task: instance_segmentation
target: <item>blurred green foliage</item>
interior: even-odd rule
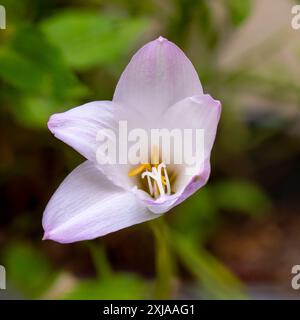
[[[104,299],[135,300],[143,299],[147,298],[147,288],[141,279],[133,275],[122,275],[114,274],[111,278],[105,279],[101,281],[90,280],[82,281],[70,292],[63,297],[65,299],[89,299],[100,300]]]
[[[247,299],[247,295],[245,293],[245,289],[239,280],[221,263],[205,250],[200,248],[188,239],[185,235],[174,232],[172,234],[172,242],[176,251],[178,251],[178,255],[186,267],[191,273],[199,281],[202,295],[207,298],[222,299]]]
[[[120,59],[132,45],[134,41],[141,33],[145,29],[146,23],[145,19],[137,18],[127,19],[125,17],[114,15],[103,15],[91,12],[65,11],[43,21],[42,28],[46,35],[62,52],[66,62],[69,66],[78,70],[82,70],[96,66],[114,63]]]
[[[237,26],[244,22],[246,18],[250,15],[251,11],[251,0],[235,1],[237,0],[227,0],[225,5],[227,5],[230,17],[232,23]]]
[[[29,244],[13,243],[7,247],[4,254],[3,261],[6,267],[9,271],[9,278],[12,283],[12,285],[28,298],[38,298],[48,289],[55,279],[56,275],[43,254],[36,250]]]
[[[21,214],[31,215],[32,221],[40,221],[43,208],[49,196],[66,172],[78,162],[78,158],[59,142],[51,144],[46,125],[48,117],[54,113],[63,111],[87,101],[110,99],[120,74],[133,53],[143,44],[162,34],[180,46],[192,60],[200,76],[204,88],[224,104],[219,134],[212,157],[214,175],[211,182],[183,204],[177,208],[166,225],[160,220],[152,225],[155,245],[157,275],[154,286],[147,280],[137,275],[113,271],[101,248],[88,247],[99,275],[95,278],[78,279],[69,291],[55,297],[69,299],[137,299],[153,297],[161,298],[174,297],[174,279],[180,279],[178,264],[179,260],[201,288],[201,296],[217,298],[245,298],[244,286],[228,269],[205,249],[205,240],[218,226],[217,222],[224,211],[256,217],[268,212],[272,206],[271,200],[253,172],[260,165],[269,164],[252,162],[248,153],[257,149],[281,131],[280,123],[269,127],[252,128],[240,111],[240,96],[243,92],[285,102],[299,101],[299,85],[282,72],[271,76],[258,74],[253,68],[261,51],[249,55],[242,66],[224,70],[218,65],[216,58],[226,37],[246,23],[252,12],[252,0],[224,0],[218,2],[227,17],[220,27],[212,1],[172,0],[161,2],[149,0],[142,1],[74,0],[57,1],[44,0],[6,0],[1,3],[6,7],[8,18],[8,29],[0,33],[0,108],[3,137],[26,137],[27,149],[23,149],[19,140],[10,148],[6,138],[3,147],[4,168],[1,172],[1,181],[4,186],[25,166],[27,170],[24,174],[34,186],[33,190],[20,184],[23,192],[28,191],[28,205],[20,201],[15,210],[9,219],[8,236],[4,237],[5,248],[1,256],[9,272],[9,280],[24,296],[32,298],[45,297],[61,273],[58,267],[51,266],[40,247],[41,229],[19,235],[18,222]],[[276,143],[272,150],[275,155],[282,145]],[[17,240],[11,235],[17,233]],[[28,156],[31,151],[35,158]],[[24,237],[28,243],[22,244]]]
[[[250,215],[259,215],[269,211],[271,205],[269,199],[260,187],[250,182],[238,180],[234,181],[222,181],[209,185],[186,201],[178,209],[178,211],[184,211],[186,214],[177,214],[173,221],[174,227],[183,233],[187,230],[189,231],[187,237],[191,238],[191,240],[198,241],[200,237],[204,241],[206,237],[211,231],[217,218],[218,213],[224,211],[233,212]]]

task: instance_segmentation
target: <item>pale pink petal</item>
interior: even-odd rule
[[[178,128],[182,130],[187,129],[204,129],[204,144],[205,158],[209,158],[215,139],[217,128],[221,113],[221,105],[220,101],[214,99],[208,94],[201,94],[203,95],[192,96],[182,100],[167,109],[160,120],[160,126],[171,130],[175,128]]]
[[[115,157],[111,162],[105,162],[108,157],[101,155],[101,146],[108,141],[99,139],[99,133],[103,130],[107,130],[106,133],[110,139],[116,141],[116,150],[118,145],[118,115],[121,111],[122,107],[115,104],[109,101],[96,101],[74,108],[62,113],[52,115],[47,123],[50,130],[56,137],[72,147],[87,159],[95,163],[98,169],[100,170],[115,184],[129,190],[133,187],[132,182],[127,176],[128,166],[119,164],[118,161],[118,152]],[[100,162],[100,159],[104,159],[104,162]]]
[[[202,94],[203,92],[201,84],[197,74],[191,62],[179,48],[173,43],[159,36],[158,39],[148,43],[137,52],[133,57],[123,73],[118,83],[113,99],[113,101],[121,104],[129,108],[134,108],[149,121],[149,117],[159,117],[159,114],[175,103],[189,96]]]
[[[221,105],[219,101],[215,100],[210,95],[206,95],[195,96],[187,98],[177,103],[168,109],[161,118],[160,126],[165,128],[172,129],[176,128],[185,129],[204,129],[204,154],[201,163],[193,169],[193,173],[188,174],[185,170],[187,166],[185,164],[176,166],[177,174],[177,178],[173,187],[176,191],[173,195],[161,197],[156,200],[146,197],[142,192],[137,192],[140,197],[152,212],[160,214],[166,212],[183,201],[200,188],[205,185],[209,178],[210,172],[210,156],[216,134],[217,128],[219,122],[221,110]]]
[[[93,239],[132,225],[140,223],[158,217],[146,208],[133,193],[128,192],[114,185],[98,170],[94,166],[92,162],[86,161],[71,172],[59,187],[50,200],[45,210],[43,218],[43,227],[45,231],[44,239],[50,239],[62,243],[69,243],[77,241]]]
[[[100,142],[97,142],[97,134],[100,129],[109,129],[116,130],[116,123],[114,119],[114,113],[117,107],[111,101],[94,101],[69,110],[65,112],[52,115],[48,122],[48,128],[56,137],[72,147],[87,159],[92,161],[96,161],[96,152]]]

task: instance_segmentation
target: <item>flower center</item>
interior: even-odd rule
[[[147,178],[148,191],[150,195],[156,199],[161,196],[166,195],[164,194],[171,195],[171,187],[170,180],[168,174],[166,165],[163,162],[159,163],[159,158],[157,150],[155,148],[151,155],[151,163],[143,163],[137,167],[134,168],[128,172],[128,177],[132,177],[136,176],[140,174],[141,179]]]

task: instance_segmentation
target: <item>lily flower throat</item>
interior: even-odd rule
[[[166,164],[164,162],[160,162],[158,148],[153,148],[152,150],[150,163],[142,163],[138,166],[132,169],[128,173],[128,177],[138,177],[138,176],[142,179],[146,178],[147,184],[145,190],[152,197],[156,199],[162,196],[166,195],[170,195],[172,191],[171,188],[170,178],[169,177]]]

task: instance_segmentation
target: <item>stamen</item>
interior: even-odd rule
[[[159,174],[161,178],[162,183],[163,183],[163,179],[164,177],[166,188],[167,186],[167,194],[170,195],[171,193],[170,181],[169,180],[167,171],[166,166],[164,163],[161,163],[158,167]],[[164,171],[164,175],[161,174],[161,171],[162,167]]]
[[[165,193],[164,187],[162,183],[161,174],[161,168],[159,164],[158,168],[154,167],[152,168],[152,172],[155,172],[156,178],[156,184],[158,188],[160,195],[164,195]]]
[[[166,191],[169,196],[171,193],[171,189],[167,171],[166,169],[166,165],[164,163],[160,163],[156,169],[156,167],[152,167],[152,172],[146,171],[141,174],[142,179],[146,176],[147,176],[148,186],[149,186],[150,194],[153,195],[153,187],[154,189],[154,197],[157,198],[158,196],[158,191],[160,196],[165,195]],[[152,182],[151,182],[150,178],[154,180],[154,186],[152,186]],[[164,171],[164,175],[162,175],[162,167]],[[165,188],[166,186],[166,190],[165,192]]]
[[[151,180],[149,175],[147,175],[147,179],[149,190],[151,196],[153,196],[153,188]],[[148,172],[147,169],[146,172]]]
[[[166,194],[169,195],[171,194],[171,189],[170,180],[168,176],[166,165],[163,163],[159,163],[159,149],[156,145],[152,148],[151,159],[151,164],[147,163],[143,163],[137,167],[133,168],[128,172],[128,176],[131,177],[141,174],[141,178],[144,179],[146,176],[150,195],[155,198],[157,198]],[[163,168],[163,173],[162,171]]]
[[[128,176],[131,177],[135,176],[139,174],[145,170],[149,169],[150,171],[151,167],[148,163],[144,163],[146,164],[141,164],[141,165],[135,168],[134,168],[128,172]]]
[[[171,187],[170,182],[167,171],[166,166],[164,168],[164,177],[167,189],[167,194],[170,195],[171,193]]]
[[[159,193],[158,188],[156,183],[154,183],[154,198],[158,198],[159,197]]]
[[[154,196],[158,187],[158,190],[160,195],[164,195],[165,193],[164,188],[162,184],[161,179],[159,175],[159,173],[155,167],[153,167],[152,170],[152,172],[147,171],[142,173],[141,178],[142,176],[142,180],[146,175],[154,180]]]

